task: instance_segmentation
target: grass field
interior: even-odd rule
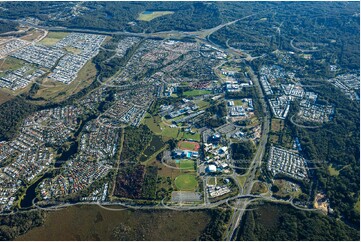
[[[153,161],[148,164],[148,165],[157,166],[158,168],[158,176],[165,177],[163,178],[169,177],[173,180],[182,173],[182,171],[178,169],[171,168],[164,165],[158,161],[157,161],[154,159]]]
[[[235,106],[242,106],[243,104],[244,103],[240,100],[233,100]]]
[[[78,92],[84,88],[89,85],[94,81],[96,74],[96,69],[94,64],[90,60],[85,65],[79,72],[77,77],[74,81],[67,85],[59,82],[48,79],[43,80],[43,84],[47,86],[41,86],[40,88],[34,97],[36,98],[41,97],[46,100],[50,100],[54,102],[58,102],[64,100],[69,96]]]
[[[294,197],[298,197],[302,192],[299,186],[297,185],[294,186],[297,188],[297,191],[293,191],[292,188],[291,183],[285,180],[281,179],[279,180],[274,180],[274,182],[273,184],[277,186],[279,189],[279,191],[275,193],[274,194],[280,197],[285,197],[289,195],[290,196]]]
[[[279,141],[279,136],[277,135],[273,135],[273,134],[269,136],[269,139],[271,143],[277,144]]]
[[[195,176],[190,174],[183,174],[176,177],[175,182],[176,187],[180,190],[189,191],[194,191],[198,184]]]
[[[178,146],[180,149],[187,150],[198,151],[200,147],[200,146],[197,142],[181,141],[179,143],[178,141]]]
[[[191,160],[184,159],[180,160],[180,161],[178,165],[179,168],[183,170],[190,170],[194,171],[195,169],[194,170],[195,161]]]
[[[284,126],[284,121],[279,119],[272,119],[271,122],[271,130],[277,132],[283,130]]]
[[[180,139],[179,138],[180,131],[179,128],[173,128],[166,126],[161,125],[163,126],[162,129],[162,133],[161,135],[166,139],[172,138],[176,139]]]
[[[147,113],[143,121],[142,120],[143,124],[147,125],[150,130],[154,133],[158,135],[162,135],[163,141],[166,141],[173,138],[174,139],[178,140],[183,139],[187,139],[191,140],[200,141],[200,134],[198,133],[193,134],[186,132],[182,132],[180,128],[172,128],[168,126],[163,122],[159,116],[153,116],[148,113]]]
[[[259,121],[257,117],[255,116],[252,117],[251,115],[252,119],[251,117],[251,125],[258,125],[259,123]]]
[[[1,90],[0,91],[0,104],[5,103],[5,102],[14,98],[14,96]]]
[[[143,123],[148,126],[149,129],[156,134],[162,136],[163,141],[167,141],[170,139],[181,139],[183,135],[183,131],[182,133],[179,128],[172,128],[163,123],[160,117],[158,116],[152,116],[148,114],[144,117]]]
[[[252,188],[251,193],[254,194],[259,194],[266,193],[268,190],[267,186],[264,183],[260,182],[255,182]]]
[[[195,102],[200,109],[206,108],[210,106],[210,103],[206,101],[202,100],[196,100]]]
[[[21,60],[14,58],[10,57],[6,57],[4,60],[0,60],[0,73],[6,71],[10,71],[15,70],[21,68],[24,64],[25,66],[25,62]]]
[[[159,116],[152,116],[148,113],[147,113],[144,118],[143,122],[150,130],[156,134],[161,134],[162,130],[160,128],[159,124],[161,121]]]
[[[212,91],[204,90],[190,90],[192,91],[187,91],[182,94],[187,97],[196,96],[204,95],[212,93],[210,92]]]
[[[81,52],[81,50],[77,48],[71,47],[67,46],[69,47],[65,47],[65,50],[71,53],[76,54],[80,54]]]
[[[172,11],[154,11],[151,13],[144,13],[147,11],[143,11],[145,12],[140,13],[137,19],[137,20],[146,21],[150,21],[158,17],[164,16],[167,15],[175,13]]]
[[[183,132],[181,133],[182,135],[181,139],[194,140],[199,142],[201,138],[200,134],[198,133],[192,134],[187,132]]]
[[[246,176],[239,176],[238,174],[237,179],[238,183],[242,186],[240,187],[243,187],[245,182],[246,182],[248,176],[244,175]]]
[[[67,32],[49,32],[47,36],[42,40],[39,43],[49,46],[55,45],[57,42],[66,37],[69,33]]]
[[[339,171],[332,167],[332,165],[329,165],[328,168],[328,170],[331,176],[338,176],[339,175]]]
[[[216,177],[209,177],[207,183],[207,185],[216,185],[217,184],[217,180]]]

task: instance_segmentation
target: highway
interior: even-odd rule
[[[266,102],[265,101],[263,92],[260,86],[258,78],[254,74],[250,66],[248,72],[254,84],[257,89],[259,99],[261,103],[264,115],[262,126],[262,135],[255,155],[250,165],[249,169],[247,173],[249,174],[243,188],[243,194],[250,194],[253,186],[253,181],[258,178],[255,177],[257,170],[261,168],[262,161],[266,146],[267,143],[270,124],[270,115],[267,110]],[[231,240],[235,237],[235,233],[240,223],[245,210],[249,204],[248,200],[242,200],[237,202],[237,207],[240,209],[235,210],[233,214],[227,231],[225,235],[224,240]]]
[[[228,229],[225,234],[224,240],[231,240],[235,237],[235,232],[238,228],[245,210],[250,203],[256,199],[261,199],[274,200],[273,198],[249,195],[251,191],[254,181],[258,179],[256,177],[256,172],[260,169],[262,160],[265,152],[265,148],[267,143],[270,124],[270,115],[268,111],[263,92],[257,77],[253,72],[252,68],[249,66],[247,71],[256,88],[258,94],[258,98],[262,106],[264,117],[262,121],[262,135],[255,154],[247,172],[247,178],[244,184],[243,188],[237,184],[239,187],[239,196],[222,200],[218,202],[210,204],[206,203],[198,206],[186,207],[176,207],[163,204],[147,206],[128,205],[121,203],[102,203],[102,205],[118,205],[136,209],[152,209],[156,208],[177,210],[202,209],[216,207],[223,203],[227,203],[233,199],[237,199],[234,210]],[[108,31],[70,28],[60,27],[34,26],[32,27],[42,28],[49,31],[70,31],[88,33],[102,34],[109,35],[118,34],[148,38],[157,37],[177,38],[188,37],[193,37],[199,42],[208,44],[222,50],[230,56],[233,57],[239,57],[247,61],[251,61],[253,59],[250,55],[231,48],[224,48],[210,41],[209,36],[223,27],[236,23],[237,21],[245,19],[255,15],[253,14],[230,22],[219,25],[213,28],[200,31],[192,32],[170,31],[154,33],[132,33],[121,31]],[[74,204],[61,204],[60,207],[72,206]],[[95,204],[93,203],[79,203],[82,204]],[[41,208],[34,203],[33,205],[39,208]],[[234,173],[231,177],[236,178]],[[239,180],[235,179],[235,183]]]
[[[9,214],[13,214],[17,212],[21,213],[35,209],[38,209],[46,211],[57,211],[68,207],[82,205],[96,205],[106,210],[115,211],[122,211],[127,209],[138,210],[136,209],[145,210],[153,209],[158,210],[163,210],[165,209],[177,211],[202,210],[215,208],[223,204],[225,204],[236,211],[243,212],[250,209],[246,207],[253,202],[258,201],[267,201],[285,204],[288,204],[292,206],[297,209],[305,211],[320,211],[316,209],[312,209],[299,207],[293,204],[291,200],[287,201],[261,195],[239,195],[221,200],[217,202],[208,204],[201,204],[192,206],[186,205],[182,206],[180,205],[165,204],[163,200],[153,205],[146,205],[128,204],[124,202],[104,202],[100,203],[99,201],[89,202],[65,203],[55,204],[51,206],[43,207],[36,203],[34,198],[32,202],[33,205],[31,209],[16,211]],[[244,203],[244,207],[240,207],[239,204],[234,206],[228,203],[235,200],[239,200]],[[114,206],[121,207],[119,208],[114,208]]]
[[[249,195],[253,185],[253,181],[258,179],[255,176],[257,171],[261,166],[261,162],[264,154],[267,141],[270,124],[269,115],[263,93],[258,79],[250,66],[247,71],[257,90],[259,99],[262,105],[263,112],[265,116],[262,123],[262,135],[255,155],[251,163],[247,173],[248,177],[242,189],[240,186],[240,194],[245,196],[245,199],[238,199],[236,203],[237,208],[234,212],[224,239],[227,240],[231,240],[235,236],[235,232],[239,225],[245,210],[252,200],[250,199]],[[211,45],[228,53],[231,56],[237,56],[243,58],[247,61],[251,61],[253,57],[247,54],[231,48],[225,49],[209,40],[209,36],[223,27],[233,24],[240,20],[248,18],[254,15],[253,14],[206,30],[194,32],[186,32],[172,31],[144,34],[146,33],[132,33],[121,31],[102,31],[71,28],[55,27],[49,27],[43,26],[46,30],[68,31],[72,31],[90,33],[105,34],[109,35],[118,34],[148,38],[151,37],[164,37],[171,38],[192,37],[196,38],[199,42]],[[228,199],[212,204],[207,204],[207,201],[203,206],[189,207],[186,208],[182,207],[177,207],[165,205],[161,206],[142,206],[141,209],[152,208],[165,208],[177,210],[192,209],[204,209],[218,206],[221,204],[229,201]],[[232,177],[236,180],[233,173]]]

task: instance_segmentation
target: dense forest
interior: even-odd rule
[[[17,24],[13,22],[9,21],[0,20],[0,34],[3,33],[11,31],[16,31]]]
[[[22,122],[28,115],[36,110],[36,106],[32,105],[27,102],[22,97],[18,97],[8,101],[4,103],[0,106],[0,141],[12,139],[16,134]]]
[[[245,141],[244,141],[237,143],[232,143],[231,145],[232,155],[232,159],[237,160],[248,160],[252,159],[253,155],[253,154],[256,150],[256,148],[253,142],[249,140]]]
[[[118,35],[113,35],[111,40],[104,46],[104,49],[101,49],[98,55],[94,57],[93,62],[95,65],[99,74],[99,81],[110,77],[114,75],[119,71],[121,67],[123,67],[134,53],[140,43],[128,49],[123,57],[117,56],[115,50],[119,41],[126,37]]]
[[[153,134],[150,129],[146,126],[142,124],[139,128],[131,127],[127,127],[125,130],[125,135],[121,157],[121,160],[124,161],[132,162],[136,161],[150,141],[151,141]]]
[[[9,215],[0,215],[0,240],[13,240],[17,236],[23,234],[34,227],[39,226],[43,223],[44,216],[44,212],[40,210],[35,210],[37,211],[32,211],[20,213]]]
[[[327,67],[328,69],[328,64],[336,64],[348,69],[359,69],[360,43],[360,28],[359,15],[360,7],[359,3],[351,3],[347,4],[339,2],[335,3],[325,2],[313,2],[312,4],[300,2],[278,3],[264,2],[260,3],[250,4],[249,8],[256,15],[250,15],[249,18],[228,26],[216,32],[210,36],[210,40],[224,47],[229,46],[246,51],[253,56],[268,55],[272,52],[278,50],[291,51],[302,54],[305,53],[312,54],[311,60],[306,60],[296,55],[292,56],[298,60],[306,63],[303,65],[310,72]],[[238,8],[234,7],[228,16],[245,16],[252,13],[244,9],[247,4],[241,3],[242,7]]]
[[[206,126],[210,128],[215,128],[220,126],[226,123],[225,118],[226,114],[227,116],[227,111],[225,102],[216,103],[212,101],[212,105],[208,108],[206,109],[206,113],[197,121],[195,125],[198,127],[201,127]]]
[[[124,30],[134,32],[151,32],[171,30],[178,29],[176,30],[191,31],[203,28],[211,28],[221,23],[220,14],[217,7],[214,3],[191,2],[187,3],[171,2],[105,2],[97,3],[94,8],[94,3],[89,2],[84,5],[97,9],[82,16],[80,16],[67,23],[59,23],[69,27],[79,27],[96,29],[117,30]],[[174,11],[174,14],[160,17],[149,22],[143,21],[137,21],[138,14],[146,10],[159,11]],[[136,21],[135,25],[127,24],[132,21]]]
[[[234,165],[238,168],[235,168],[236,172],[240,174],[245,174],[251,163],[254,154],[256,150],[256,147],[252,140],[248,140],[246,141],[242,141],[238,143],[232,143],[231,146],[231,155],[233,160],[235,160]]]
[[[220,208],[216,209],[208,210],[211,216],[211,221],[203,232],[199,239],[199,240],[204,241],[218,241],[222,240],[222,236],[226,229],[226,225],[229,221],[232,213],[230,209],[225,209]]]
[[[142,186],[144,179],[145,167],[141,165],[137,165],[121,164],[121,168],[118,173],[116,180],[116,183],[114,193],[115,196],[130,198],[134,199],[139,198],[141,197],[142,193]]]
[[[359,213],[354,209],[360,195],[360,130],[360,115],[358,103],[349,101],[339,90],[330,85],[316,85],[313,87],[308,87],[309,91],[313,91],[319,94],[324,101],[335,104],[336,108],[335,112],[335,116],[333,120],[316,129],[305,129],[292,125],[288,119],[287,125],[293,130],[295,136],[299,137],[304,154],[312,163],[315,167],[314,172],[315,177],[314,179],[318,190],[325,191],[330,200],[330,205],[335,211],[336,216],[342,215],[350,223],[359,227]],[[340,173],[336,176],[331,176],[328,171],[328,166],[331,164]]]
[[[67,21],[52,18],[53,15],[60,12],[60,17],[68,17],[74,4],[61,2],[53,3],[45,3],[29,2],[24,4],[12,3],[4,3],[1,5],[6,9],[11,7],[12,11],[0,11],[3,18],[15,19],[29,17],[35,17],[43,21],[50,26],[59,26],[114,31],[124,30],[134,32],[149,32],[173,30],[190,31],[214,27],[222,23],[221,16],[216,3],[192,2],[96,2],[86,2],[82,4],[87,10],[81,14]],[[173,11],[173,14],[160,17],[149,22],[137,20],[138,15],[145,10],[158,11]],[[128,24],[133,21],[137,24]]]
[[[267,203],[260,205],[255,205],[251,207],[252,209],[245,212],[244,217],[238,230],[237,240],[259,241],[266,240],[270,241],[274,240],[287,241],[311,241],[315,240],[322,241],[340,240],[359,241],[359,232],[356,230],[333,218],[328,217],[319,213],[303,211],[295,209],[288,205],[273,204]]]
[[[35,17],[41,20],[48,20],[50,14],[59,13],[59,9],[64,11],[69,10],[69,3],[63,2],[2,2],[0,6],[3,9],[0,9],[0,14],[2,18],[15,19],[23,18],[28,17]]]

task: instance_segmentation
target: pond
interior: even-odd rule
[[[27,189],[24,197],[21,201],[20,204],[21,208],[29,208],[33,205],[32,202],[35,197],[36,199],[36,190],[37,186],[45,179],[54,177],[53,176],[53,173],[49,172],[47,172]]]

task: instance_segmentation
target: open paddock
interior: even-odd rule
[[[47,46],[51,46],[56,44],[57,42],[66,37],[69,33],[67,32],[49,32],[47,36],[42,40],[41,39],[40,43]]]
[[[45,78],[41,83],[40,88],[34,96],[34,98],[42,98],[46,101],[51,100],[57,102],[64,100],[68,97],[80,91],[89,85],[93,82],[96,76],[96,69],[94,64],[89,60],[79,72],[77,78],[69,84],[67,85],[60,82],[55,81],[48,79],[50,78]]]
[[[154,19],[162,16],[169,15],[175,13],[172,11],[145,11],[141,13],[140,13],[137,19],[137,20],[146,21],[150,21]]]

